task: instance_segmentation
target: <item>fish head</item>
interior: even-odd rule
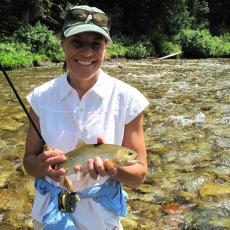
[[[120,166],[130,165],[138,163],[138,162],[135,158],[137,157],[137,153],[134,151],[126,148],[122,148],[118,150],[116,154],[116,163]]]

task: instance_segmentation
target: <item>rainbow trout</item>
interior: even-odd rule
[[[67,175],[70,175],[75,173],[75,166],[78,165],[85,167],[88,160],[88,159],[92,159],[96,157],[97,156],[102,158],[102,160],[109,159],[111,163],[111,166],[118,167],[135,164],[139,162],[138,161],[134,159],[136,158],[137,154],[136,152],[127,148],[116,145],[110,144],[82,144],[74,150],[66,154],[67,159],[65,162],[57,164],[56,167],[57,169],[62,168],[67,169]]]

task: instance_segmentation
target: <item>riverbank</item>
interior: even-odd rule
[[[176,53],[181,54],[176,57],[189,58],[230,58],[230,34],[227,33],[218,37],[211,35],[209,31],[205,30],[191,30],[187,29],[181,31],[175,36],[168,38],[162,35],[154,36],[144,36],[140,38],[132,38],[123,36],[119,36],[113,39],[113,43],[108,44],[107,52],[106,54],[108,59],[119,58],[124,58],[136,60],[146,58],[157,58]],[[55,63],[64,62],[64,54],[61,48],[59,40],[55,34],[45,26],[38,23],[34,26],[29,26],[20,29],[14,33],[12,37],[6,39],[0,42],[0,63],[7,69],[15,69],[28,66],[38,66],[42,65],[41,63],[49,61]]]

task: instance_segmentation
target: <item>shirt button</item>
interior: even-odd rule
[[[83,112],[84,111],[83,108],[80,108],[80,112]]]
[[[99,201],[100,200],[100,196],[95,196],[94,199],[95,201]]]

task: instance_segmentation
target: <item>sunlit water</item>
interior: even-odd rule
[[[150,106],[145,112],[145,134],[148,153],[149,171],[145,184],[137,188],[133,189],[126,187],[129,195],[128,205],[129,209],[129,216],[122,220],[125,229],[160,229],[230,229],[230,113],[230,59],[208,59],[206,60],[140,60],[136,61],[126,60],[114,60],[105,62],[103,67],[109,74],[129,83],[143,92],[150,102]],[[30,229],[32,225],[31,212],[34,191],[33,186],[33,179],[26,174],[22,166],[22,162],[27,124],[27,119],[6,81],[1,73],[0,78],[0,166],[1,173],[0,180],[0,229]],[[23,69],[8,72],[14,84],[27,106],[25,96],[36,86],[62,73],[61,65],[44,67]]]

